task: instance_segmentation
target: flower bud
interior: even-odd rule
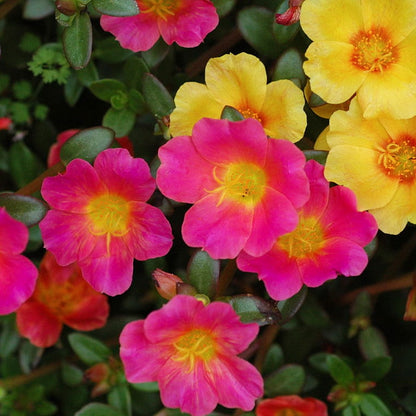
[[[63,14],[67,16],[71,16],[77,13],[78,11],[78,7],[77,0],[55,0],[55,5],[58,11]]]
[[[156,289],[160,295],[165,299],[169,300],[174,297],[177,293],[177,283],[183,284],[184,283],[181,278],[173,274],[165,272],[160,269],[156,269],[152,274]]]

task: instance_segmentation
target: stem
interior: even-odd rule
[[[379,294],[385,292],[407,288],[412,287],[416,278],[416,271],[413,271],[402,276],[398,278],[385,281],[379,282],[375,284],[356,289],[344,295],[340,300],[342,304],[348,304],[353,302],[357,296],[359,294],[364,291],[368,292],[370,295],[374,295]]]
[[[274,324],[268,326],[264,331],[260,339],[260,343],[254,362],[254,366],[261,372],[266,356],[272,344],[280,329],[280,326]]]
[[[230,259],[222,272],[219,277],[217,287],[216,298],[223,296],[225,292],[232,280],[237,269],[236,260],[234,259]]]
[[[42,183],[45,178],[50,176],[54,176],[61,172],[65,171],[65,167],[62,162],[58,162],[58,163],[52,166],[31,182],[20,189],[15,194],[30,196],[35,192],[40,190]]]

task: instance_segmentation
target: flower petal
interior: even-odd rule
[[[29,233],[27,227],[22,223],[13,218],[6,210],[4,207],[0,207],[0,252],[11,254],[19,254],[25,250],[29,237]]]

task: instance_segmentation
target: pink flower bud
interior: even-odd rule
[[[156,269],[152,274],[156,289],[160,295],[165,299],[169,300],[174,297],[177,293],[177,283],[183,284],[184,283],[181,278],[174,274],[168,273],[160,269]]]

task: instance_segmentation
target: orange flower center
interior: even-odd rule
[[[352,38],[352,43],[354,47],[354,50],[351,58],[353,65],[364,71],[373,72],[381,72],[387,69],[392,64],[396,62],[398,58],[398,49],[393,47],[390,37],[383,28],[375,28],[366,32],[361,31]]]
[[[130,215],[130,209],[129,202],[121,196],[116,194],[103,194],[91,200],[87,207],[87,213],[91,223],[90,231],[92,234],[97,236],[104,235],[120,237],[127,234]]]
[[[140,13],[152,13],[166,21],[169,15],[172,16],[174,15],[179,6],[179,0],[139,0],[138,2]]]
[[[302,412],[298,412],[297,410],[290,408],[286,408],[282,409],[279,409],[276,414],[276,416],[302,416],[305,414]]]
[[[278,247],[287,252],[290,258],[300,258],[309,257],[314,254],[317,254],[324,244],[325,238],[324,230],[319,221],[314,217],[305,217],[300,216],[297,228],[293,231],[280,237],[277,241]]]
[[[176,342],[173,344],[176,350],[176,353],[173,358],[174,361],[183,362],[187,363],[189,367],[188,371],[191,372],[194,368],[197,360],[201,360],[205,363],[211,359],[216,355],[216,344],[211,334],[206,329],[193,329],[184,335],[178,338]]]
[[[408,182],[414,180],[416,176],[416,139],[406,135],[405,135],[394,141],[390,141],[385,148],[380,148],[380,153],[378,157],[378,164],[388,176],[398,178],[400,182]]]
[[[215,180],[220,186],[209,193],[221,193],[217,206],[218,206],[223,202],[224,198],[230,198],[237,202],[242,203],[251,207],[256,205],[264,195],[266,183],[266,175],[263,169],[256,164],[241,162],[243,163],[231,163],[225,168],[222,175],[218,175],[217,170],[218,166],[214,167],[213,174]]]
[[[258,113],[248,108],[239,108],[238,107],[237,112],[238,110],[245,119],[251,118],[256,120],[262,123],[262,120]]]

